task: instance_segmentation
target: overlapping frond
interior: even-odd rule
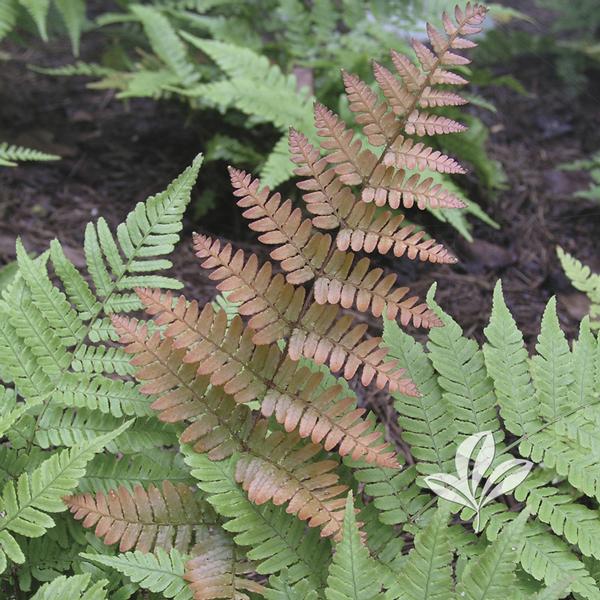
[[[432,329],[428,342],[429,356],[434,367],[439,374],[438,383],[442,389],[442,396],[454,417],[457,432],[465,436],[484,431],[492,431],[497,441],[503,440],[503,435],[497,415],[495,398],[493,394],[493,384],[485,368],[483,352],[479,348],[476,342],[463,337],[461,327],[437,306],[432,297],[436,288],[432,288],[428,294],[428,300],[445,326]]]
[[[26,559],[14,534],[29,537],[40,537],[56,523],[48,513],[55,513],[66,510],[62,498],[76,487],[79,479],[84,475],[86,466],[97,453],[101,451],[108,442],[123,432],[130,425],[129,421],[110,433],[96,437],[87,442],[51,455],[30,473],[23,472],[16,481],[11,479],[4,486],[0,500],[0,573],[7,567],[7,558],[21,565]]]
[[[247,493],[250,500],[260,505],[270,500],[276,505],[287,503],[286,511],[304,521],[311,527],[321,527],[321,536],[339,535],[344,514],[344,498],[339,496],[348,488],[339,482],[339,478],[335,470],[338,464],[333,460],[310,461],[320,453],[319,445],[299,443],[302,438],[295,432],[286,435],[282,432],[268,433],[267,421],[259,421],[247,443],[252,453],[241,455],[236,464],[236,479]]]
[[[570,385],[573,381],[571,352],[565,336],[560,326],[556,312],[556,300],[551,298],[543,314],[540,334],[537,341],[536,349],[538,354],[532,358],[532,378],[536,391],[536,398],[540,416],[546,420],[553,420],[565,413],[571,408],[569,404],[568,391]]]
[[[378,432],[374,431],[369,422],[361,418],[365,411],[357,408],[353,398],[345,396],[339,384],[322,388],[323,373],[310,373],[307,368],[282,354],[277,345],[255,346],[250,339],[252,331],[244,326],[238,315],[228,324],[224,311],[216,311],[208,303],[201,312],[195,302],[188,304],[181,296],[175,306],[170,295],[140,289],[140,295],[149,313],[154,315],[157,323],[168,326],[164,335],[174,340],[174,347],[181,350],[173,359],[194,364],[197,375],[206,377],[213,386],[220,386],[238,402],[242,403],[257,399],[261,400],[261,410],[266,417],[274,414],[287,431],[298,430],[302,437],[309,437],[329,450],[339,444],[338,452],[342,455],[349,454],[388,466],[396,465],[394,456],[385,450]],[[375,375],[381,388],[397,374],[394,361],[384,362],[385,351],[365,346],[352,346],[353,355],[363,358],[363,382],[368,383]],[[134,364],[146,367],[136,375],[142,379],[157,375],[156,356],[147,353],[134,359]],[[146,349],[138,340],[146,334],[133,327],[136,338],[127,338],[126,326],[122,326],[123,341],[130,344],[127,349],[130,353]],[[340,370],[345,363],[345,376],[352,377],[360,363],[348,363],[348,356],[337,356],[332,370]],[[144,390],[154,393],[167,389],[145,385]],[[406,391],[416,393],[406,380],[392,380],[405,383]],[[324,362],[324,356],[319,356],[316,362]],[[168,385],[172,386],[177,380],[170,379]],[[161,379],[158,384],[164,386],[165,379]],[[156,335],[152,344],[159,343]],[[296,345],[293,337],[289,346]]]
[[[235,547],[231,539],[220,533],[214,533],[196,545],[193,551],[193,557],[185,564],[185,577],[193,594],[194,600],[210,600],[218,598],[240,600],[250,600],[246,592],[262,593],[264,588],[261,584],[246,576],[253,572],[253,565],[247,561]]]
[[[450,411],[430,356],[425,351],[422,345],[401,330],[394,322],[385,321],[383,341],[389,353],[414,381],[421,395],[413,397],[398,393],[394,394],[394,405],[398,413],[398,422],[403,430],[402,437],[410,445],[412,454],[417,461],[416,469],[423,475],[450,471],[455,452],[456,430],[456,423],[450,415]]]
[[[287,503],[287,511],[308,522],[311,527],[322,526],[322,535],[326,536],[338,533],[343,513],[343,501],[337,498],[346,488],[338,483],[338,476],[334,471],[337,463],[332,460],[311,461],[320,453],[320,446],[314,444],[304,444],[298,432],[269,432],[266,419],[256,421],[250,416],[241,424],[222,415],[223,429],[230,435],[225,450],[219,448],[216,458],[227,456],[236,448],[240,448],[242,452],[236,464],[236,478],[247,492],[250,499],[260,505],[270,500],[277,505]],[[158,400],[159,406],[161,402],[189,398],[189,387],[180,394],[178,388],[181,382],[176,375],[176,368],[190,364],[192,374],[205,367],[206,361],[201,357],[202,362],[184,363],[183,359],[184,349],[179,354],[174,353],[169,338],[162,343],[158,332],[149,337],[147,327],[132,320],[120,319],[116,323],[129,352],[137,354],[135,360],[142,369],[138,374],[141,379],[148,378],[152,380],[146,389],[150,393],[174,390]],[[201,434],[208,436],[212,429],[210,421],[194,421],[182,436],[182,441],[193,441],[196,430],[201,429]],[[394,459],[382,444],[378,444],[368,456],[382,456],[385,463]],[[192,406],[192,411],[176,419],[191,417],[199,411]],[[202,394],[193,398],[202,405]],[[221,445],[221,435],[218,431],[215,437]],[[369,443],[373,443],[373,436],[365,436]],[[349,452],[353,444],[346,444],[346,448]],[[172,366],[165,372],[170,361]]]
[[[416,393],[412,384],[403,378],[393,361],[385,360],[385,353],[377,348],[379,338],[365,339],[366,326],[355,326],[350,317],[340,315],[337,307],[313,303],[307,306],[304,302],[305,294],[303,288],[295,288],[284,282],[280,275],[273,276],[269,262],[258,270],[258,262],[254,254],[245,261],[243,252],[239,251],[231,258],[231,248],[228,244],[221,251],[219,242],[211,242],[210,238],[196,235],[195,248],[199,257],[208,258],[201,266],[208,268],[219,267],[210,274],[213,279],[222,279],[218,289],[230,292],[231,301],[241,302],[238,311],[243,315],[251,315],[247,326],[258,331],[251,337],[254,344],[275,342],[279,339],[289,338],[288,352],[291,358],[296,361],[301,356],[314,359],[319,364],[327,363],[334,372],[342,372],[345,378],[351,379],[362,366],[361,380],[365,386],[374,381],[379,388],[389,385],[390,390],[401,389],[406,393]]]
[[[95,527],[95,535],[100,538],[108,545],[119,543],[119,551],[124,552],[134,549],[146,553],[159,548],[168,551],[174,548],[186,554],[196,542],[196,538],[204,533],[205,524],[214,523],[214,516],[205,503],[200,502],[197,497],[187,485],[174,485],[165,480],[161,489],[152,485],[146,490],[140,486],[135,486],[132,493],[124,487],[104,493],[76,495],[67,497],[63,500],[77,520],[81,520],[84,527],[88,528]]]
[[[438,508],[425,528],[416,535],[414,542],[414,549],[408,554],[408,559],[402,566],[401,576],[390,592],[391,597],[405,597],[409,600],[441,600],[448,597],[449,592],[452,588],[452,573],[451,569],[452,551],[448,537],[448,528],[449,510]]]
[[[272,259],[279,261],[289,283],[297,285],[314,279],[315,300],[320,303],[341,304],[345,309],[355,304],[357,309],[362,312],[369,311],[378,318],[385,311],[389,318],[395,318],[397,314],[405,325],[411,321],[417,326],[431,327],[439,324],[437,319],[427,308],[425,304],[419,304],[416,297],[407,298],[408,288],[394,286],[397,278],[395,274],[384,275],[382,269],[372,269],[370,260],[366,258],[356,261],[353,253],[344,252],[332,247],[331,235],[314,232],[311,220],[303,218],[299,208],[293,209],[291,200],[282,201],[279,193],[270,196],[269,188],[260,188],[260,182],[244,172],[230,169],[231,177],[236,196],[241,197],[237,204],[248,209],[242,214],[251,221],[250,228],[261,233],[259,241],[279,246],[271,254]]]
[[[230,456],[248,436],[254,422],[251,411],[245,405],[237,403],[219,387],[212,387],[209,392],[210,381],[208,377],[197,375],[197,364],[182,362],[187,351],[175,348],[171,339],[162,340],[159,333],[150,334],[146,325],[138,324],[135,320],[117,319],[114,324],[128,352],[135,355],[134,363],[139,368],[135,376],[143,382],[142,391],[159,396],[152,405],[153,409],[159,412],[159,419],[168,422],[189,422],[188,426],[180,436],[181,442],[193,444],[194,449],[199,452],[206,452],[211,459],[218,460]]]
[[[108,597],[106,587],[109,583],[105,578],[91,583],[91,574],[81,574],[68,577],[63,575],[56,578],[52,581],[44,584],[31,598],[31,600],[54,600],[58,598],[68,598],[71,600],[106,600]]]
[[[597,543],[600,533],[600,516],[597,510],[591,509],[575,501],[567,486],[559,487],[550,485],[554,476],[552,472],[538,472],[533,477],[529,477],[519,488],[515,494],[516,499],[526,504],[531,513],[537,515],[540,521],[549,525],[558,536],[563,536],[569,543],[577,545],[584,556],[600,557],[600,549]]]
[[[153,554],[138,550],[114,556],[98,554],[82,553],[81,557],[94,563],[103,565],[121,573],[133,582],[138,584],[142,588],[154,593],[160,593],[163,597],[178,600],[191,600],[192,593],[184,579],[184,573],[186,558],[178,549],[172,547],[168,552],[158,546]]]
[[[505,303],[500,282],[498,282],[494,290],[493,303],[489,324],[484,330],[488,343],[484,345],[483,350],[487,371],[492,379],[501,415],[508,430],[516,435],[521,435],[535,428],[537,419],[537,405],[529,371],[527,350],[524,345],[523,337]]]
[[[372,576],[375,564],[361,538],[360,532],[356,523],[354,505],[351,492],[347,497],[343,528],[340,541],[336,544],[334,557],[330,566],[325,597],[329,600],[347,599],[352,600],[370,600],[380,597],[381,583]]]
[[[320,539],[314,530],[307,534],[304,524],[299,520],[286,513],[283,507],[277,507],[267,504],[260,506],[250,502],[237,483],[235,476],[235,464],[233,460],[215,462],[198,453],[186,452],[186,461],[192,469],[192,475],[198,480],[199,486],[207,495],[207,499],[219,515],[227,519],[222,527],[233,534],[235,543],[242,547],[252,547],[247,553],[248,559],[253,560],[257,573],[268,575],[286,568],[288,583],[293,584],[306,577],[313,589],[319,589],[323,584],[330,545],[326,540]]]

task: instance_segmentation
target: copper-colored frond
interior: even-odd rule
[[[400,169],[407,169],[411,170],[418,169],[422,171],[428,169],[442,173],[461,174],[466,173],[465,169],[454,159],[420,142],[416,143],[411,139],[399,135],[388,151],[384,154],[383,163],[386,166],[390,166]]]
[[[412,108],[414,103],[413,96],[400,80],[397,79],[389,70],[378,63],[374,61],[373,66],[373,71],[377,82],[395,115],[400,116],[406,115]]]
[[[361,418],[368,411],[356,408],[356,400],[351,395],[344,395],[342,385],[323,386],[323,372],[312,372],[306,367],[298,367],[298,363],[288,360],[282,366],[275,378],[275,384],[267,393],[261,404],[261,411],[266,417],[274,415],[278,422],[282,424],[287,432],[297,430],[301,438],[310,438],[313,443],[322,445],[327,450],[331,450],[338,446],[337,451],[341,456],[350,455],[356,460],[360,458],[387,468],[399,468],[394,452],[390,451],[380,432],[373,429],[372,421]]]
[[[355,325],[350,315],[342,315],[338,306],[313,303],[307,312],[303,321],[303,327],[294,330],[290,342],[290,354],[292,358],[303,356],[310,358],[319,364],[327,363],[334,373],[341,372],[346,379],[352,379],[361,367],[361,383],[366,386],[374,380],[378,388],[389,386],[390,391],[401,391],[407,395],[418,396],[419,394],[413,382],[405,377],[405,372],[399,368],[396,361],[387,359],[386,351],[379,348],[380,338],[366,338],[367,325]]]
[[[161,340],[158,333],[149,336],[147,326],[132,319],[113,317],[115,327],[127,352],[134,355],[132,361],[137,367],[136,378],[143,383],[140,391],[158,396],[152,405],[160,420],[171,423],[180,422],[189,423],[179,438],[184,443],[192,444],[195,451],[207,453],[212,460],[220,460],[229,456],[240,448],[250,431],[254,421],[251,411],[244,405],[237,404],[222,388],[211,386],[209,377],[197,375],[197,365],[182,362],[187,351],[175,348],[171,339]]]
[[[254,572],[253,565],[239,555],[239,551],[231,539],[220,531],[215,530],[193,548],[193,557],[185,564],[185,578],[193,595],[194,600],[213,600],[218,599],[249,600],[249,596],[244,592],[250,592],[262,595],[265,590],[263,585],[245,576]]]
[[[158,547],[168,551],[174,547],[184,554],[188,552],[195,542],[197,536],[202,535],[206,527],[204,523],[211,524],[215,522],[214,514],[208,505],[199,501],[189,487],[181,484],[175,486],[166,480],[160,489],[151,484],[147,491],[139,485],[134,488],[133,493],[123,487],[105,493],[75,495],[64,498],[64,502],[77,520],[81,520],[84,527],[88,528],[95,527],[95,535],[109,545],[119,542],[119,550],[123,552],[133,549],[149,553]]]
[[[424,177],[417,173],[408,173],[403,169],[379,165],[375,170],[369,181],[369,185],[362,190],[362,201],[367,202],[373,202],[378,206],[388,205],[392,208],[397,208],[401,205],[408,209],[416,204],[419,209],[432,208],[464,208],[464,204],[459,198],[430,177]]]
[[[335,471],[337,464],[334,460],[323,460],[316,462],[308,462],[320,452],[320,445],[301,443],[298,433],[268,432],[265,425],[263,433],[257,428],[250,440],[251,447],[256,449],[255,455],[248,454],[241,456],[236,465],[236,478],[242,485],[250,500],[260,505],[270,501],[277,505],[287,504],[286,512],[297,516],[300,520],[307,521],[308,527],[321,527],[321,537],[340,535],[345,506],[343,494],[348,487],[339,483],[339,477]]]
[[[266,244],[280,246],[270,253],[272,258],[280,262],[283,269],[288,273],[287,278],[290,283],[299,284],[314,278],[314,269],[319,269],[329,250],[331,239],[319,233],[314,233],[310,219],[303,219],[299,208],[293,209],[290,199],[282,202],[280,193],[269,196],[269,187],[260,188],[260,182],[244,172],[230,168],[231,179],[235,195],[240,198],[237,205],[246,209],[242,215],[250,220],[250,228],[261,233],[259,240]]]
[[[416,297],[405,298],[409,291],[407,287],[394,288],[397,277],[394,273],[385,276],[380,268],[373,269],[368,258],[363,258],[355,264],[353,254],[336,251],[327,266],[325,275],[316,280],[314,290],[315,300],[319,303],[339,304],[346,309],[354,305],[361,312],[369,311],[378,318],[384,313],[390,320],[400,315],[401,324],[405,325],[412,321],[414,325],[426,327],[441,326],[441,320],[423,303],[419,304]]]
[[[191,366],[184,374],[191,380],[197,372],[205,376],[204,393],[210,382],[213,386],[205,397],[199,395],[205,412],[212,409],[205,417],[193,423],[184,434],[186,443],[196,442],[198,449],[206,447],[213,438],[204,439],[210,424],[221,427],[225,421],[224,432],[215,432],[214,441],[220,442],[213,452],[232,451],[245,441],[252,424],[249,413],[234,410],[230,401],[215,389],[221,386],[239,402],[257,399],[262,401],[261,410],[267,416],[272,415],[277,404],[276,416],[279,422],[299,425],[301,437],[313,436],[313,441],[320,442],[330,430],[342,446],[344,453],[353,452],[386,466],[391,466],[389,454],[382,452],[383,448],[375,446],[359,415],[348,422],[348,398],[339,398],[339,388],[335,386],[333,396],[330,389],[311,385],[312,379],[308,370],[289,358],[284,359],[276,345],[256,348],[249,343],[240,351],[234,343],[245,337],[239,317],[229,326],[233,334],[224,337],[212,330],[219,316],[208,304],[200,315],[190,314],[180,308],[181,299],[173,306],[171,293],[162,295],[158,291],[140,290],[140,296],[149,313],[158,315],[157,322],[169,325],[165,335],[174,337],[175,343],[183,346],[175,360]],[[135,375],[145,382],[144,389],[150,393],[166,393],[152,406],[171,420],[183,420],[200,412],[194,391],[200,392],[198,383],[190,390],[181,384],[181,378],[168,377],[155,358],[136,357],[133,364],[143,362],[145,366]],[[364,365],[365,385],[375,376],[381,388],[390,380],[390,387],[394,387],[397,377],[382,359],[376,360],[355,339],[355,344],[344,351],[353,370],[349,377],[353,376],[359,366]],[[226,415],[218,410],[218,399],[223,400],[232,412],[232,422],[228,424]],[[322,436],[307,427],[312,421],[315,427],[318,420]],[[359,438],[357,432],[362,426],[366,439]],[[312,329],[319,325],[309,320],[305,324]],[[228,354],[228,360],[222,364],[221,354]],[[195,357],[191,365],[189,357],[195,353]],[[339,343],[339,348],[344,349],[344,343]],[[305,415],[300,426],[300,416]],[[340,360],[339,349],[336,360]],[[328,430],[321,429],[327,424]]]
[[[465,126],[453,120],[443,116],[426,114],[415,109],[408,117],[405,128],[405,131],[409,134],[415,134],[419,136],[458,133],[466,130]]]
[[[370,150],[362,148],[360,140],[354,138],[352,130],[346,128],[345,123],[334,113],[320,103],[315,103],[315,122],[319,135],[322,139],[321,145],[327,152],[327,161],[335,165],[335,173],[339,175],[342,182],[348,185],[356,185],[362,183],[364,178],[368,176],[377,163],[377,158]]]
[[[419,101],[419,105],[424,108],[432,107],[451,106],[460,106],[468,103],[468,100],[467,100],[458,94],[445,90],[437,90],[430,87],[426,87],[423,92]]]
[[[375,205],[362,203],[357,205],[347,219],[348,227],[339,231],[336,238],[336,244],[339,250],[345,251],[349,248],[356,252],[361,250],[370,253],[376,251],[381,254],[385,254],[391,251],[396,257],[405,256],[411,259],[417,259],[434,263],[457,263],[457,258],[441,244],[437,243],[434,239],[426,239],[424,230],[416,231],[414,225],[401,225],[404,221],[404,216],[400,214],[395,215],[388,211],[377,211]]]
[[[167,337],[173,339],[176,348],[186,349],[182,361],[195,364],[198,375],[208,375],[211,385],[220,386],[239,403],[245,403],[263,396],[266,390],[266,382],[270,380],[277,368],[281,353],[275,344],[256,346],[252,340],[253,330],[245,326],[238,314],[229,324],[225,311],[213,309],[212,305],[207,303],[201,311],[196,301],[187,302],[184,296],[180,296],[174,304],[171,292],[163,293],[158,290],[149,290],[141,289],[138,294],[147,312],[155,317],[155,322],[160,325],[168,325],[164,332]]]
[[[379,101],[377,95],[368,85],[355,75],[342,71],[344,83],[349,102],[349,109],[356,114],[356,122],[361,125],[369,143],[375,146],[382,146],[390,142],[398,132],[399,126],[393,114],[389,112],[385,103]]]
[[[424,86],[426,78],[424,74],[412,63],[408,57],[393,50],[391,50],[392,61],[404,85],[408,91],[412,93],[416,92]]]
[[[307,192],[302,195],[309,211],[314,215],[312,221],[315,227],[325,229],[335,229],[344,225],[344,217],[348,215],[356,203],[356,199],[350,188],[343,184],[335,172],[335,168],[328,167],[328,162],[326,158],[321,158],[319,152],[302,133],[290,129],[290,152],[293,160],[298,166],[295,170],[295,174],[304,178],[296,184],[298,188]]]
[[[239,314],[252,317],[247,324],[256,332],[252,339],[255,344],[269,344],[275,342],[290,333],[285,323],[297,321],[304,303],[305,291],[303,287],[295,287],[288,283],[282,274],[273,275],[271,264],[267,262],[260,267],[257,256],[251,253],[246,260],[243,251],[238,249],[234,254],[230,243],[221,247],[221,243],[206,236],[194,234],[194,250],[199,258],[203,259],[202,268],[214,269],[209,277],[220,282],[217,288],[221,291],[231,292],[228,298],[233,302],[242,303],[238,308]]]

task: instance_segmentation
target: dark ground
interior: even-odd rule
[[[541,57],[529,57],[500,66],[497,72],[513,74],[531,93],[527,97],[503,88],[487,88],[483,92],[498,108],[497,114],[486,113],[485,118],[492,129],[489,145],[489,155],[503,163],[510,186],[495,197],[474,187],[472,195],[501,226],[499,232],[479,222],[474,222],[474,244],[465,242],[450,229],[436,225],[436,236],[456,251],[461,263],[453,266],[426,265],[383,259],[382,265],[397,272],[422,297],[433,280],[438,282],[438,302],[461,323],[467,334],[480,338],[489,316],[492,289],[498,277],[503,279],[505,296],[530,344],[537,333],[545,303],[555,293],[559,298],[560,316],[569,337],[575,336],[577,323],[586,311],[585,298],[569,285],[557,260],[554,248],[559,245],[600,271],[600,205],[571,198],[575,190],[586,186],[586,175],[556,170],[561,163],[581,158],[600,147],[600,85],[597,78],[576,98],[554,74],[552,64]],[[79,265],[83,260],[81,248],[85,223],[100,214],[116,225],[136,202],[163,189],[203,148],[203,131],[189,124],[187,107],[177,103],[136,100],[126,104],[115,99],[110,92],[87,90],[83,79],[54,79],[28,71],[27,63],[53,64],[70,61],[67,47],[56,42],[48,47],[36,46],[26,50],[16,48],[11,61],[0,63],[0,139],[53,151],[64,157],[60,162],[0,170],[0,261],[13,260],[15,236],[20,234],[29,250],[42,251],[53,237],[59,237]],[[196,224],[187,219],[183,239],[175,254],[175,275],[185,283],[187,293],[205,300],[214,290],[190,251],[192,229],[232,238],[239,245],[261,252],[254,238],[231,224],[233,197],[225,190],[214,212]],[[197,190],[206,183],[201,177]]]

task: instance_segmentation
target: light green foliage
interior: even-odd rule
[[[33,149],[13,145],[9,145],[6,143],[0,143],[0,167],[17,167],[19,162],[39,162],[59,160],[59,156],[46,153]]]
[[[486,368],[492,379],[497,400],[505,426],[511,433],[520,436],[529,431],[536,425],[537,405],[529,371],[527,350],[524,345],[523,338],[504,300],[501,284],[499,282],[494,290],[492,312],[488,326],[484,330],[487,341],[483,348]]]
[[[361,541],[359,531],[356,524],[352,494],[349,495],[347,500],[341,541],[336,545],[334,557],[330,566],[325,597],[329,600],[370,600],[381,597],[380,590],[380,583],[372,576],[373,570],[372,560],[367,549]]]
[[[586,294],[590,301],[590,314],[591,326],[595,329],[600,329],[600,274],[593,273],[590,268],[582,263],[573,256],[558,247],[557,252],[561,264],[566,275],[576,289]]]
[[[61,576],[41,587],[31,598],[31,600],[56,600],[60,598],[72,600],[103,600],[107,598],[105,587],[108,583],[105,579],[94,583],[90,583],[90,575],[85,574],[68,577]]]
[[[86,0],[3,0],[0,4],[0,41],[12,32],[20,21],[31,20],[35,26],[40,37],[46,42],[48,41],[48,28],[51,10],[55,10],[60,16],[61,22],[69,38],[74,56],[78,56],[81,34],[86,24]],[[21,160],[37,160],[32,158]]]
[[[507,591],[515,588],[515,582],[514,568],[521,552],[523,528],[529,514],[524,512],[509,525],[505,527],[496,541],[491,544],[478,556],[471,559],[465,568],[457,587],[457,594],[470,600],[502,600],[506,597]]]
[[[395,587],[392,588],[388,595],[394,595],[411,600],[443,600],[447,599],[453,586],[451,569],[452,551],[448,536],[448,525],[449,511],[445,508],[438,508],[427,526],[417,534],[414,541],[415,547],[409,554],[407,561],[403,564],[402,573]]]
[[[86,272],[80,272],[66,256],[58,240],[53,240],[48,251],[33,258],[17,240],[17,262],[0,289],[0,431],[0,570],[8,573],[8,561],[13,562],[15,584],[25,590],[38,589],[37,583],[71,571],[86,543],[54,516],[66,509],[63,497],[88,489],[109,491],[123,485],[127,487],[158,485],[169,479],[175,486],[193,482],[182,459],[162,448],[176,441],[177,428],[157,420],[149,406],[150,401],[130,378],[130,365],[122,350],[115,346],[110,317],[115,313],[138,309],[139,303],[133,289],[137,286],[181,287],[179,282],[160,273],[172,264],[167,259],[179,237],[181,222],[202,159],[198,158],[167,190],[138,204],[114,233],[103,219],[87,226],[85,238]],[[60,578],[37,591],[36,598],[79,598],[92,600],[106,597],[103,584],[83,578]],[[108,588],[114,592],[112,579]]]
[[[159,547],[155,553],[145,553],[138,551],[125,553],[114,556],[81,553],[81,557],[111,568],[125,575],[133,582],[139,584],[141,588],[156,593],[160,593],[165,598],[172,598],[176,600],[191,600],[192,594],[184,579],[184,565],[187,558],[174,548],[168,553]]]
[[[568,171],[585,171],[589,172],[591,182],[588,189],[576,192],[574,196],[590,200],[600,201],[600,152],[597,152],[588,159],[575,161],[561,166],[562,169]]]
[[[464,437],[483,431],[492,431],[497,442],[504,438],[496,413],[496,405],[492,383],[485,368],[483,353],[475,341],[464,338],[460,326],[440,309],[433,299],[434,286],[428,294],[428,301],[445,326],[431,329],[427,346],[432,364],[438,374],[438,383],[442,390],[442,395],[454,420],[458,435]]]
[[[87,442],[53,454],[31,473],[26,472],[20,475],[16,483],[10,481],[4,486],[0,499],[1,516],[0,521],[0,570],[4,571],[7,564],[7,557],[17,563],[24,563],[26,558],[13,534],[29,537],[40,537],[50,528],[54,526],[54,520],[47,513],[63,512],[66,508],[62,501],[63,497],[69,494],[77,485],[79,479],[84,475],[86,466],[96,453],[100,452],[108,442],[116,437],[128,427],[129,422],[109,433],[96,437]]]

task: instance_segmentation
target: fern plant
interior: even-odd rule
[[[580,291],[585,293],[590,302],[589,317],[590,315],[590,326],[594,329],[600,328],[600,275],[592,272],[590,268],[568,253],[561,248],[557,246],[557,254],[563,269],[567,277],[575,288]]]
[[[342,9],[329,1],[308,4],[297,0],[264,1],[249,3],[186,3],[164,0],[151,6],[127,2],[127,12],[102,14],[97,21],[121,46],[126,59],[115,62],[112,51],[106,65],[82,63],[40,70],[53,75],[85,75],[95,77],[92,87],[116,89],[120,98],[179,96],[197,111],[219,110],[223,124],[206,144],[206,160],[223,159],[258,168],[262,182],[272,188],[293,177],[294,166],[288,155],[287,132],[290,126],[304,133],[314,145],[318,142],[312,116],[315,95],[325,103],[339,105],[340,114],[347,120],[351,112],[336,73],[340,66],[364,79],[372,88],[368,65],[371,59],[392,66],[384,50],[392,45],[400,51],[413,51],[397,33],[414,30],[428,9],[415,2],[407,2],[401,7],[389,1],[378,3],[345,2]],[[475,170],[483,186],[496,189],[505,185],[501,166],[486,157],[487,128],[475,114],[465,114],[469,129],[458,145],[432,130],[427,132],[427,143],[440,152],[455,154]],[[433,170],[431,177],[451,190],[469,209],[463,213],[435,211],[435,216],[448,222],[467,238],[471,240],[470,227],[465,214],[470,214],[492,226],[498,225],[452,181],[449,174]],[[436,112],[455,119],[460,115],[455,106],[436,106]],[[266,123],[271,124],[276,131],[266,134]],[[468,68],[461,65],[462,75],[469,76]]]
[[[59,156],[20,146],[12,145],[5,143],[0,143],[0,167],[16,167],[21,162],[31,161],[40,162],[59,160]]]
[[[43,545],[33,543],[51,529],[65,523],[50,515],[67,509],[62,499],[85,483],[86,467],[91,466],[88,475],[95,483],[105,477],[117,477],[121,486],[131,486],[136,494],[142,481],[177,473],[173,460],[140,461],[141,454],[160,444],[166,447],[176,439],[176,430],[155,420],[146,399],[128,375],[131,371],[122,350],[114,346],[115,334],[109,321],[112,315],[137,309],[141,305],[132,290],[139,284],[175,288],[182,284],[159,273],[170,266],[167,256],[179,238],[182,217],[201,163],[200,157],[163,192],[137,205],[113,234],[104,218],[87,225],[84,246],[87,268],[84,274],[67,258],[58,240],[53,240],[48,251],[33,259],[18,240],[16,272],[1,291],[0,308],[0,407],[0,434],[5,441],[0,448],[2,467],[0,501],[0,572],[6,571],[10,560],[14,566],[8,580],[28,591],[34,578],[44,582],[48,570],[60,573],[71,569],[78,556],[66,561],[60,540]],[[105,597],[100,586],[80,579],[64,581],[64,589],[87,598]],[[59,597],[62,583],[53,583],[37,592],[37,597]],[[163,492],[168,495],[181,488],[164,485]],[[184,496],[189,475],[184,470],[182,482]]]
[[[576,197],[592,200],[600,200],[600,152],[597,152],[588,159],[580,160],[562,165],[560,168],[567,171],[586,171],[590,174],[591,181],[588,189],[575,192]]]
[[[431,584],[443,595],[469,593],[469,597],[494,598],[502,594],[520,554],[512,545],[525,521],[526,515],[471,562],[474,541],[461,539],[458,533],[444,543],[449,513],[426,514],[430,527],[406,530],[416,534],[415,550],[403,562],[402,541],[388,524],[402,523],[426,505],[413,470],[399,471],[399,461],[372,417],[365,413],[344,381],[359,374],[362,384],[385,388],[418,404],[422,397],[401,357],[388,357],[378,338],[365,338],[366,328],[340,312],[339,306],[437,329],[444,318],[394,286],[396,277],[372,268],[368,258],[356,259],[355,251],[387,253],[436,262],[454,262],[450,252],[376,207],[444,206],[457,208],[460,204],[445,188],[415,174],[408,177],[402,168],[429,166],[443,172],[461,172],[458,162],[412,139],[430,129],[440,132],[461,131],[460,124],[427,112],[427,106],[460,102],[457,93],[437,89],[436,83],[463,83],[447,67],[466,61],[452,50],[471,47],[464,35],[477,32],[486,12],[480,5],[469,5],[466,11],[456,10],[456,24],[445,16],[445,34],[429,26],[433,50],[415,41],[421,69],[399,54],[393,54],[401,80],[376,65],[376,72],[389,103],[380,101],[357,77],[345,73],[351,104],[372,145],[383,149],[378,156],[363,147],[339,117],[322,105],[315,106],[315,120],[325,157],[299,131],[290,131],[290,147],[311,219],[240,170],[229,169],[235,197],[262,242],[276,246],[270,256],[281,264],[277,274],[272,265],[199,234],[194,235],[194,250],[239,312],[234,316],[210,303],[203,306],[171,293],[139,287],[136,292],[152,322],[117,315],[112,321],[146,394],[153,395],[152,407],[166,423],[182,425],[179,438],[186,462],[222,527],[206,532],[207,519],[180,508],[184,505],[176,493],[122,489],[64,498],[72,513],[108,544],[118,543],[122,553],[116,560],[97,558],[140,583],[148,579],[154,591],[182,593],[181,559],[185,562],[183,575],[194,598],[245,597],[255,592],[270,597],[379,597],[385,588],[388,598],[401,597],[412,584],[415,597],[428,597]],[[366,493],[375,496],[375,511],[361,510],[362,534],[357,531],[352,502],[344,492],[359,481],[367,482]],[[485,405],[493,389],[478,374],[472,383],[486,395],[481,402],[482,423],[493,426],[496,414]],[[450,572],[455,550],[462,555],[464,569],[455,582]],[[162,579],[145,575],[160,560],[169,572]],[[185,524],[157,515],[154,507],[180,514]],[[175,548],[185,559],[158,553],[158,543],[166,553]],[[331,537],[337,548],[327,573]],[[157,527],[166,520],[170,526],[159,540]],[[145,559],[130,552],[154,551],[156,556]],[[265,581],[250,576],[251,572],[270,577],[268,590]],[[362,571],[373,563],[374,580]],[[347,466],[342,468],[335,455],[343,457]],[[383,506],[384,514],[380,521],[376,510]]]
[[[68,35],[74,56],[78,56],[81,35],[86,23],[86,0],[3,0],[0,6],[0,42],[21,24],[26,24],[28,20],[32,21],[39,35],[44,41],[48,41],[48,25],[54,12],[59,15],[62,26]]]

